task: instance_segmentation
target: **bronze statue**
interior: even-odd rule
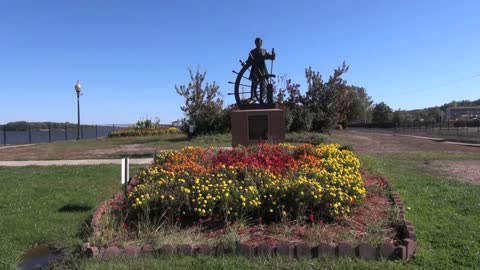
[[[276,106],[273,101],[273,85],[270,80],[276,76],[269,73],[266,65],[265,60],[272,60],[271,70],[273,67],[273,60],[275,60],[275,52],[273,48],[271,54],[262,48],[262,38],[256,38],[255,41],[256,48],[250,51],[248,58],[246,62],[240,61],[242,68],[239,72],[233,71],[237,76],[236,82],[228,82],[235,85],[234,93],[228,93],[230,94],[234,94],[237,104],[240,109],[272,108]],[[250,92],[250,98],[245,99],[241,96]],[[248,77],[244,76],[247,71],[251,72]],[[244,90],[244,87],[250,88],[248,92]]]
[[[265,49],[261,48],[263,42],[261,38],[257,37],[255,41],[256,48],[250,51],[249,56],[247,61],[247,65],[251,63],[251,67],[249,79],[252,81],[251,91],[251,95],[250,97],[253,101],[255,97],[255,92],[257,88],[258,84],[260,84],[260,89],[259,98],[262,99],[264,95],[265,81],[269,79],[269,74],[264,60],[270,59],[271,60],[275,60],[275,53],[273,49],[271,54],[266,51]]]

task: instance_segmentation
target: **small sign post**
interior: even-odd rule
[[[121,183],[124,184],[125,196],[125,202],[127,199],[127,187],[129,183],[129,159],[128,157],[122,159],[121,174]]]
[[[189,126],[189,138],[190,140],[193,136],[193,133],[195,129],[195,125],[191,124]]]

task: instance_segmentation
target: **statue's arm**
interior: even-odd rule
[[[276,57],[275,53],[272,53],[272,54],[267,51],[265,53],[265,59],[274,60],[275,60],[275,55]]]
[[[253,63],[253,59],[252,52],[250,52],[247,59],[246,64],[250,64]]]

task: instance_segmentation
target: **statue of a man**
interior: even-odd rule
[[[251,100],[255,100],[255,92],[257,88],[258,84],[260,84],[260,96],[257,98],[261,99],[263,96],[263,92],[265,88],[265,80],[269,78],[268,71],[264,60],[270,59],[271,60],[275,60],[275,53],[273,49],[271,54],[261,47],[262,45],[262,39],[258,37],[255,40],[256,48],[250,51],[247,63],[252,63],[251,70],[249,78],[252,82],[251,93]]]

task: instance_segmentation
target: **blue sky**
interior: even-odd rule
[[[260,36],[266,49],[276,48],[277,58],[274,64],[274,74],[285,74],[305,90],[304,69],[310,66],[327,78],[344,59],[351,69],[344,77],[348,83],[364,87],[375,102],[385,102],[394,109],[412,109],[438,105],[454,100],[480,99],[480,1],[419,1],[409,0],[387,1],[125,1],[112,0],[72,1],[0,0],[0,124],[16,120],[76,122],[76,96],[73,86],[78,78],[82,83],[81,112],[82,122],[87,124],[132,123],[144,116],[159,117],[164,124],[183,117],[180,107],[184,100],[175,93],[174,85],[187,84],[189,80],[187,69],[199,67],[207,72],[207,82],[217,81],[227,105],[235,101],[226,94],[234,89],[227,82],[236,78],[231,69],[239,70],[239,59],[245,60],[249,50],[253,48],[255,37]]]

